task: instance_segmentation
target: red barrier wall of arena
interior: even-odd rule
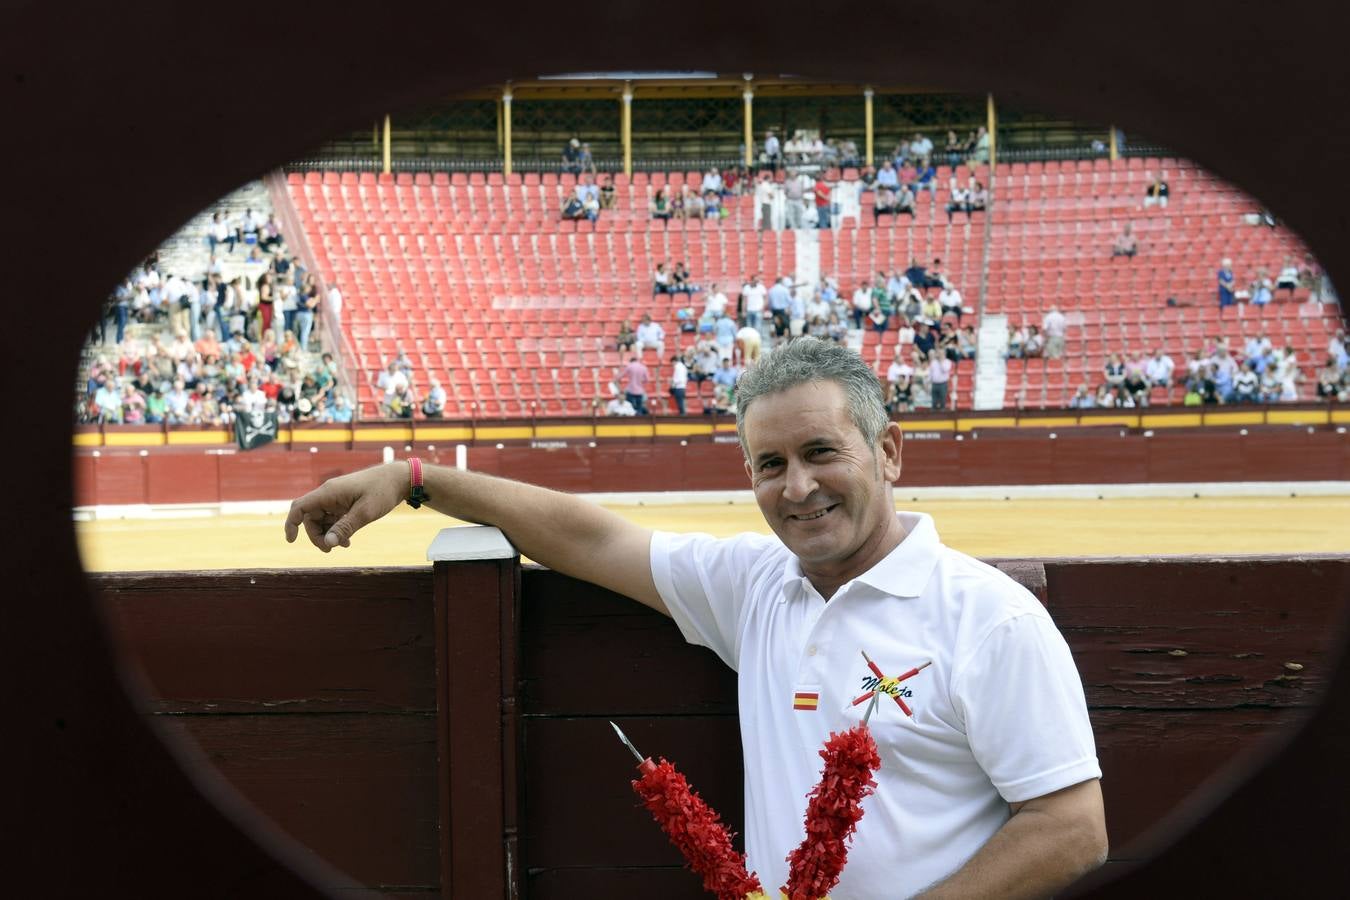
[[[1270,427],[1247,430],[1204,428],[1157,431],[1150,434],[1108,426],[1058,430],[1004,428],[953,432],[907,430],[901,485],[923,486],[1350,480],[1350,437],[1334,428]],[[292,445],[272,445],[254,450],[178,447],[77,449],[75,460],[77,505],[207,503],[288,499],[301,494],[329,478],[380,462],[383,448],[376,442],[359,445],[307,444],[299,430]],[[683,447],[678,438],[575,440],[469,444],[466,458],[471,469],[574,492],[736,490],[748,487],[733,434],[689,439]],[[454,465],[455,445],[394,442],[398,457],[409,455],[406,447],[431,462]]]

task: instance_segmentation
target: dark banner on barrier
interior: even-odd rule
[[[275,410],[260,412],[238,412],[235,421],[235,435],[240,449],[249,450],[269,443],[276,438],[278,429],[277,414]]]

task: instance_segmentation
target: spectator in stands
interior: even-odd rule
[[[316,276],[312,273],[308,273],[305,277],[305,283],[296,301],[297,305],[294,319],[298,342],[302,351],[308,351],[311,333],[320,304],[319,291]]]
[[[964,154],[966,148],[965,143],[957,134],[955,130],[949,129],[946,135],[945,147],[946,161],[947,165],[955,166],[960,160]]]
[[[705,294],[705,304],[703,313],[700,322],[713,323],[725,312],[728,302],[726,295],[720,289],[718,284],[714,283],[709,286],[709,291]]]
[[[258,246],[263,252],[273,252],[282,242],[282,237],[280,227],[275,218],[274,214],[270,213],[260,227]]]
[[[986,211],[988,203],[988,191],[982,181],[972,178],[968,198],[968,216],[975,211]]]
[[[702,199],[705,219],[719,221],[727,212],[723,205],[721,195],[716,192],[705,192]]]
[[[1345,379],[1343,368],[1339,363],[1336,357],[1329,355],[1326,359],[1324,365],[1318,371],[1315,392],[1317,398],[1321,400],[1332,401],[1345,399],[1343,386]]]
[[[601,175],[601,182],[599,186],[599,201],[601,210],[609,210],[614,208],[616,203],[616,195],[612,177],[609,174]]]
[[[774,130],[769,130],[766,134],[761,162],[775,172],[779,169],[783,162],[781,144]]]
[[[817,229],[826,229],[830,228],[831,192],[830,187],[823,176],[816,179],[812,188],[817,216]]]
[[[920,307],[920,319],[925,320],[931,325],[935,327],[942,317],[944,310],[936,295],[932,296],[926,296],[922,299]]]
[[[208,227],[206,239],[211,253],[214,254],[218,245],[227,243],[230,253],[233,253],[234,247],[238,239],[237,233],[220,210],[213,214],[211,223]]]
[[[939,352],[930,352],[927,359],[927,372],[932,408],[938,410],[947,409],[950,381],[954,368],[952,361]]]
[[[919,319],[914,323],[915,331],[913,342],[914,348],[920,352],[925,360],[935,351],[937,344],[937,336],[930,326],[928,321],[924,319]]]
[[[958,330],[958,353],[961,359],[972,360],[976,358],[978,346],[978,341],[973,326],[967,325]]]
[[[257,284],[258,308],[261,319],[261,331],[271,330],[276,307],[276,293],[271,272],[264,272],[259,277]],[[286,326],[286,330],[292,330],[289,321]]]
[[[1122,387],[1125,393],[1133,402],[1137,406],[1148,406],[1150,384],[1146,374],[1146,362],[1141,354],[1136,352],[1131,354],[1125,365],[1125,375]]]
[[[665,263],[657,263],[653,277],[653,296],[660,294],[673,294],[674,290],[669,274],[665,269]]]
[[[992,143],[991,137],[985,126],[979,126],[975,134],[973,145],[970,149],[970,161],[979,164],[989,163]]]
[[[429,419],[438,419],[443,416],[447,400],[447,393],[438,378],[432,376],[429,380],[429,388],[421,406],[422,414]]]
[[[1097,408],[1115,408],[1117,405],[1117,397],[1108,384],[1103,384],[1099,386],[1096,396],[1093,401],[1093,406]]]
[[[1258,268],[1255,277],[1249,287],[1250,303],[1256,306],[1262,306],[1270,303],[1273,298],[1273,285],[1265,268]]]
[[[1156,205],[1162,208],[1166,208],[1168,204],[1169,189],[1165,180],[1166,172],[1162,173],[1157,179],[1153,178],[1151,172],[1147,172],[1146,177],[1148,182],[1142,207],[1147,208]]]
[[[561,210],[561,218],[566,221],[575,221],[587,218],[582,188],[579,184],[574,187],[572,192],[565,197]]]
[[[703,395],[703,386],[704,382],[710,382],[719,365],[719,354],[717,344],[712,340],[705,338],[696,342],[694,349],[693,362],[689,376],[695,385],[695,390],[701,401]]]
[[[646,398],[646,386],[650,380],[650,372],[637,355],[631,357],[626,366],[622,369],[621,374],[624,396],[638,415],[647,415]]]
[[[862,329],[864,320],[867,319],[873,307],[872,291],[870,285],[864,280],[853,294],[851,313],[854,330]]]
[[[760,277],[757,273],[752,275],[749,281],[742,289],[742,303],[746,324],[751,327],[757,328],[761,326],[763,314],[767,303],[768,288],[760,282]]]
[[[1132,223],[1126,222],[1123,227],[1122,233],[1118,236],[1113,246],[1112,253],[1113,258],[1122,256],[1133,259],[1137,252],[1137,241],[1132,232]]]
[[[731,358],[723,358],[713,377],[714,393],[715,398],[719,389],[733,390],[741,370],[732,364]]]
[[[1347,332],[1343,328],[1337,330],[1336,334],[1329,339],[1327,351],[1336,361],[1337,365],[1343,369],[1350,365],[1350,341],[1347,337]]]
[[[915,137],[909,142],[909,150],[910,156],[921,164],[926,164],[930,161],[933,150],[933,145],[932,141],[921,133],[916,133]]]
[[[686,409],[686,391],[689,378],[689,370],[683,358],[677,354],[670,358],[672,369],[668,387],[669,393],[675,402],[679,415],[685,415]]]
[[[1292,256],[1286,256],[1282,267],[1276,279],[1276,290],[1287,290],[1291,301],[1300,284],[1300,276],[1299,269]]]
[[[881,169],[877,171],[875,183],[878,189],[886,188],[892,191],[898,191],[900,186],[899,176],[890,159],[888,159],[883,162]]]
[[[941,308],[940,316],[954,315],[959,326],[963,312],[963,299],[958,289],[953,286],[944,286],[937,296],[937,300]]]
[[[960,184],[956,175],[952,175],[949,182],[949,201],[946,205],[946,212],[949,225],[952,221],[954,212],[963,211],[967,213],[967,218],[970,219],[969,189]]]
[[[327,307],[331,314],[334,321],[340,324],[343,298],[340,290],[335,282],[330,285],[326,298]]]
[[[681,191],[680,209],[682,219],[703,219],[705,215],[704,201],[699,193],[690,189],[689,185],[683,185]]]
[[[670,220],[673,214],[669,196],[665,187],[661,187],[656,191],[649,204],[650,213],[654,220]]]
[[[654,349],[659,357],[664,354],[664,342],[665,334],[663,326],[653,320],[650,314],[644,314],[636,332],[637,352],[640,353],[647,349]]]
[[[1045,343],[1044,357],[1048,359],[1057,359],[1062,357],[1064,353],[1067,319],[1057,306],[1052,304],[1042,319],[1041,329],[1044,335]]]
[[[1027,358],[1041,358],[1045,352],[1046,340],[1039,327],[1034,324],[1028,324],[1026,334],[1022,348],[1023,356]]]
[[[832,311],[829,316],[826,323],[826,334],[828,339],[838,344],[845,344],[847,335],[847,325],[837,312]]]
[[[616,394],[605,404],[604,415],[611,417],[627,417],[637,415],[637,411],[631,402],[626,398]],[[597,407],[602,402],[600,397],[593,401],[593,407]]]
[[[765,231],[774,229],[773,204],[777,188],[770,173],[763,173],[755,185],[753,202],[760,215],[760,230]]]
[[[760,330],[747,324],[735,332],[735,342],[740,354],[741,364],[747,367],[756,363],[761,355],[762,343],[762,338]],[[719,383],[715,376],[714,383]]]
[[[800,229],[804,227],[805,213],[805,197],[809,186],[807,176],[803,173],[790,172],[783,185],[785,204],[785,217],[786,227],[792,229]]]
[[[573,137],[565,145],[562,152],[563,171],[578,175],[582,171],[581,158],[581,144],[578,138]]]
[[[721,195],[724,189],[724,184],[723,179],[715,167],[710,167],[704,175],[701,184],[701,192],[705,194],[710,191]]]
[[[700,291],[699,286],[691,282],[691,274],[683,261],[678,261],[675,266],[670,278],[670,293],[682,293],[691,295]]]
[[[1235,288],[1235,281],[1231,259],[1225,258],[1221,261],[1221,266],[1217,274],[1217,282],[1220,313],[1224,308],[1234,305],[1236,301]]]
[[[621,322],[618,334],[616,340],[616,349],[621,353],[626,353],[631,352],[636,341],[636,336],[630,320],[626,319]]]
[[[1238,404],[1255,403],[1259,401],[1260,377],[1256,370],[1255,361],[1249,360],[1240,369],[1233,381],[1233,402]]]
[[[1095,405],[1095,400],[1093,396],[1089,391],[1088,387],[1085,383],[1079,385],[1075,392],[1069,400],[1067,406],[1072,409],[1082,409],[1093,408]]]
[[[914,368],[904,357],[904,348],[897,346],[892,361],[888,367],[886,376],[887,382],[887,409],[892,413],[909,411],[912,400]]]
[[[1166,389],[1171,389],[1175,364],[1172,358],[1161,348],[1157,348],[1145,366],[1145,376],[1150,387],[1160,387]]]
[[[238,218],[236,226],[239,242],[251,245],[253,250],[257,249],[258,236],[262,221],[256,212],[251,208],[246,208],[245,212]],[[250,258],[254,257],[251,251]]]
[[[578,163],[582,171],[594,174],[595,170],[595,165],[591,149],[587,142],[582,142],[578,158]]]
[[[937,175],[935,167],[928,161],[916,164],[916,174],[913,184],[913,190],[916,196],[924,190],[929,190],[930,198],[935,202],[937,198]]]
[[[736,320],[724,313],[714,324],[714,339],[720,359],[731,359],[736,342],[738,332]],[[754,327],[747,324],[746,328]]]
[[[1103,368],[1105,387],[1114,393],[1118,393],[1123,387],[1125,379],[1125,366],[1119,355],[1113,352],[1108,356]]]

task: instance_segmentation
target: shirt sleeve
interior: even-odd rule
[[[705,534],[679,534],[659,531],[654,533],[650,548],[651,565],[654,582],[673,619],[689,643],[709,648],[734,670],[738,669],[741,628],[755,571],[762,571],[767,551],[772,549],[775,541],[765,536],[748,534],[728,539],[717,539]]]
[[[1003,798],[1010,803],[1026,801],[1101,776],[1081,681],[1067,645],[1047,614],[1025,613],[1004,621],[992,629],[964,664],[960,664],[953,676],[953,699],[963,716],[972,752]]]

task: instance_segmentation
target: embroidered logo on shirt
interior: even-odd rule
[[[913,713],[909,706],[904,702],[904,698],[913,698],[913,693],[909,688],[901,685],[901,683],[916,675],[931,664],[931,660],[894,677],[887,677],[863,650],[863,656],[872,675],[863,677],[862,685],[865,692],[853,700],[851,705],[856,706],[880,694],[890,696],[908,717],[912,717]]]
[[[819,692],[798,691],[794,694],[793,709],[805,711],[817,711],[819,703]]]

